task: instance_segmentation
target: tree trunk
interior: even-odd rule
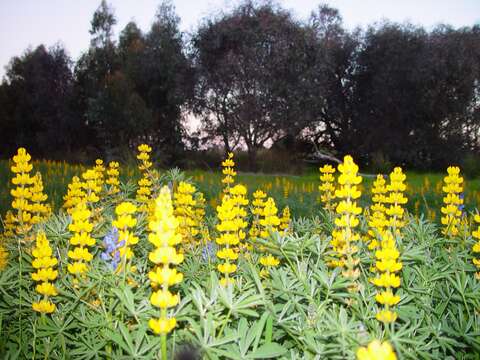
[[[248,146],[247,148],[248,158],[249,170],[253,172],[255,172],[258,170],[256,158],[257,152],[257,148],[253,146]]]

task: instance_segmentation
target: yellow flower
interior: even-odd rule
[[[173,307],[177,305],[179,301],[179,299],[178,295],[170,293],[169,291],[158,290],[158,291],[153,292],[150,299],[151,304],[160,308],[166,308]]]
[[[150,319],[149,322],[149,326],[155,334],[161,335],[162,334],[167,334],[173,330],[175,328],[176,324],[176,319],[174,318],[161,318],[159,319]]]
[[[234,168],[235,164],[234,159],[234,154],[230,152],[229,152],[226,159],[222,162],[222,172],[224,176],[224,177],[221,182],[225,185],[224,192],[228,193],[230,188],[233,184],[235,180],[235,177],[237,174]]]
[[[338,170],[340,174],[337,181],[339,186],[334,195],[340,200],[336,207],[337,216],[335,220],[335,228],[332,233],[332,237],[331,244],[334,251],[334,255],[341,259],[338,261],[331,261],[330,264],[341,265],[346,268],[342,274],[351,280],[352,284],[350,288],[353,291],[357,289],[356,281],[360,273],[356,268],[359,262],[355,254],[359,250],[355,243],[359,239],[359,235],[353,230],[359,225],[359,219],[356,217],[361,214],[362,210],[357,204],[355,200],[359,198],[361,194],[358,186],[362,181],[362,177],[358,175],[358,167],[354,162],[352,156],[346,155],[342,164],[338,164]]]
[[[258,190],[253,193],[253,198],[252,205],[253,205],[252,212],[253,218],[251,227],[249,231],[249,235],[252,239],[260,236],[260,226],[259,222],[261,217],[263,214],[263,210],[265,206],[265,198],[267,197],[266,193],[261,190]]]
[[[42,313],[52,313],[54,312],[56,308],[55,304],[54,304],[48,300],[43,299],[42,301],[32,303],[32,306],[33,310]]]
[[[387,201],[386,195],[387,191],[385,178],[381,175],[377,175],[376,179],[373,184],[372,193],[372,200],[373,204],[370,208],[371,214],[369,217],[368,222],[369,227],[368,234],[370,241],[368,246],[370,250],[374,249],[378,247],[379,243],[378,239],[382,236],[385,230],[389,223],[386,216],[386,209],[385,204]]]
[[[400,277],[394,274],[387,274],[385,273],[374,279],[373,278],[372,283],[378,287],[382,287],[386,288],[390,287],[397,288],[400,286]]]
[[[37,293],[38,293],[45,296],[54,296],[58,295],[57,289],[55,287],[52,283],[48,282],[44,282],[36,286],[36,289]]]
[[[160,247],[150,252],[149,257],[150,261],[156,264],[172,264],[177,265],[184,261],[184,254],[178,254],[174,247]]]
[[[238,259],[238,253],[237,253],[231,248],[223,248],[217,252],[217,257],[221,259],[235,260]]]
[[[398,304],[400,300],[399,296],[393,294],[391,290],[387,290],[380,293],[376,295],[376,301],[381,304],[391,306]]]
[[[52,282],[58,277],[58,271],[53,269],[57,264],[57,259],[52,257],[53,252],[51,248],[48,240],[44,232],[39,232],[36,237],[36,244],[32,251],[33,259],[32,264],[36,271],[31,275],[33,280],[40,283],[36,287],[36,292],[45,297],[39,302],[33,302],[32,307],[35,311],[45,313],[52,313],[56,307],[48,298],[58,295],[57,290]]]
[[[106,184],[110,186],[109,193],[111,194],[115,194],[119,192],[120,192],[119,185],[120,183],[118,178],[120,173],[119,168],[119,163],[114,161],[112,161],[108,163],[108,168],[106,172],[108,177],[106,181]]]
[[[383,234],[381,244],[381,249],[376,251],[375,255],[377,259],[375,266],[379,270],[380,274],[374,279],[370,281],[379,288],[384,288],[384,290],[379,290],[379,292],[376,296],[376,301],[384,306],[384,309],[378,312],[376,318],[380,321],[386,323],[394,322],[397,317],[396,313],[390,310],[391,307],[399,303],[400,299],[399,295],[394,295],[393,289],[400,287],[400,277],[394,274],[402,269],[402,263],[398,261],[400,254],[396,247],[394,238],[390,231],[388,231]]]
[[[88,265],[83,262],[82,262],[77,261],[70,264],[68,264],[67,268],[68,272],[74,275],[79,275],[85,273],[88,269]]]
[[[75,260],[85,260],[83,261],[89,262],[93,259],[93,255],[89,252],[88,248],[82,247],[75,247],[73,251],[72,250],[68,251],[68,257]]]
[[[217,215],[219,222],[216,227],[219,233],[216,239],[217,244],[224,247],[217,251],[217,256],[226,261],[222,264],[218,265],[217,269],[224,275],[223,282],[221,278],[220,283],[224,285],[231,284],[230,278],[230,274],[236,271],[236,265],[229,262],[238,259],[234,254],[237,250],[237,245],[241,245],[241,241],[245,239],[246,235],[244,230],[247,226],[245,219],[247,215],[245,207],[249,204],[246,198],[246,187],[242,185],[237,185],[228,189],[228,193],[224,194],[221,205],[217,207]]]
[[[222,263],[224,264],[219,264],[217,267],[219,272],[223,273],[224,274],[228,274],[232,273],[236,271],[237,267],[235,264],[227,263]]]
[[[2,244],[0,244],[0,271],[4,269],[6,266],[8,262],[8,253]]]
[[[133,252],[130,246],[138,243],[138,237],[130,230],[137,225],[137,219],[132,216],[137,211],[137,207],[133,203],[127,202],[123,202],[116,206],[115,212],[118,217],[112,223],[113,226],[118,229],[119,235],[118,242],[123,244],[118,250],[121,257],[121,262],[116,270],[120,272],[126,271],[129,267],[129,263],[126,262],[133,256]]]
[[[138,146],[138,152],[137,159],[140,160],[139,169],[143,177],[138,181],[139,188],[137,190],[136,197],[139,202],[143,203],[139,210],[143,211],[148,211],[148,205],[152,191],[151,189],[152,183],[152,175],[150,169],[153,165],[150,159],[150,152],[152,151],[151,147],[146,144],[141,144],[143,145]]]
[[[335,196],[335,178],[334,174],[336,170],[333,166],[327,164],[320,168],[319,167],[320,174],[321,172],[320,178],[321,184],[318,188],[321,193],[320,199],[324,207],[328,211],[333,211],[335,207],[333,203]]]
[[[448,237],[452,237],[458,235],[462,212],[461,212],[460,208],[463,203],[463,199],[461,195],[463,191],[463,179],[460,175],[460,168],[450,166],[447,170],[448,175],[444,179],[444,185],[442,189],[445,194],[443,200],[444,206],[440,209],[443,215],[441,218],[441,222],[444,227],[441,232]]]
[[[11,170],[15,175],[12,179],[12,184],[17,186],[10,191],[13,198],[12,207],[16,212],[14,217],[15,221],[15,225],[14,229],[16,234],[22,236],[26,240],[34,240],[30,237],[29,233],[36,219],[31,213],[32,203],[32,188],[35,188],[34,179],[29,175],[33,167],[31,163],[30,164],[31,157],[27,152],[25,148],[19,148],[16,155],[12,157],[14,165],[11,166]]]
[[[288,206],[287,206],[283,209],[282,214],[282,215],[280,219],[280,223],[279,228],[285,233],[286,233],[292,230],[291,227],[291,219],[290,210]]]
[[[473,245],[472,250],[474,254],[472,261],[477,270],[475,277],[480,280],[480,214],[476,213],[474,217],[474,222],[476,226],[476,230],[472,231],[472,236],[475,240],[476,238],[476,243]]]
[[[78,205],[86,195],[83,190],[83,186],[81,181],[79,177],[74,176],[71,183],[68,186],[67,194],[63,197],[64,201],[63,207],[66,209],[67,213],[71,214],[76,205]]]
[[[181,234],[185,244],[188,243],[192,245],[197,242],[196,236],[199,234],[199,220],[203,220],[197,218],[195,209],[197,205],[195,197],[196,187],[190,184],[182,181],[179,184],[174,195],[174,213],[179,223],[179,233]]]
[[[392,232],[396,234],[400,233],[400,229],[404,226],[404,210],[403,206],[407,203],[408,199],[403,194],[406,189],[406,185],[403,183],[406,179],[406,175],[402,171],[401,167],[395,167],[393,172],[390,173],[390,182],[387,186],[387,190],[389,194],[386,199],[386,203],[390,204],[386,209],[385,213],[389,216],[389,226]]]
[[[70,243],[74,248],[68,252],[68,257],[73,260],[73,263],[68,265],[67,268],[70,274],[79,275],[85,273],[88,269],[87,263],[93,259],[93,255],[89,252],[88,248],[94,245],[95,241],[90,234],[93,229],[93,225],[90,221],[91,212],[88,208],[85,200],[83,200],[76,205],[72,212],[72,222],[68,228],[73,233],[70,239]]]
[[[154,333],[163,335],[169,333],[176,325],[176,319],[167,317],[167,309],[176,306],[179,302],[179,298],[178,294],[172,294],[169,290],[169,286],[176,284],[182,281],[183,275],[169,266],[178,264],[183,261],[183,254],[177,254],[175,246],[181,237],[178,231],[179,224],[177,220],[174,216],[174,211],[170,191],[168,187],[164,186],[155,202],[155,208],[149,223],[149,228],[152,232],[153,236],[149,236],[149,240],[156,248],[149,254],[149,258],[155,265],[153,270],[149,274],[152,287],[160,289],[153,292],[150,298],[152,305],[160,308],[160,319],[149,319],[149,325]]]
[[[357,360],[396,360],[397,358],[393,349],[391,345],[387,342],[382,343],[378,340],[374,340],[366,347],[362,347],[358,349],[357,354]]]
[[[381,322],[386,324],[395,322],[397,318],[397,316],[396,312],[388,310],[384,309],[386,310],[382,310],[376,314],[376,319]]]
[[[264,256],[260,258],[260,263],[265,267],[275,267],[279,265],[280,261],[276,258],[270,254],[268,256]]]
[[[151,284],[155,287],[162,284],[166,283],[170,286],[180,283],[183,279],[183,274],[176,271],[176,269],[160,267],[156,267],[155,271],[149,271],[149,277]]]

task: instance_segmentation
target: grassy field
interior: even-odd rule
[[[235,182],[247,185],[249,197],[259,187],[275,198],[278,208],[289,205],[293,218],[282,232],[268,224],[265,209],[258,224],[264,227],[263,235],[252,235],[254,216],[251,205],[231,205],[231,201],[240,203],[239,199],[226,197],[218,215],[213,211],[222,193],[220,172],[161,170],[164,176],[154,177],[152,188],[160,189],[155,211],[150,215],[141,210],[135,192],[139,174],[135,166],[123,167],[121,193],[113,195],[106,190],[86,208],[83,202],[69,215],[59,210],[70,179],[86,170],[85,166],[37,160],[33,169],[42,173],[46,190],[56,208],[52,215],[25,234],[17,230],[2,238],[3,263],[0,267],[0,351],[4,358],[99,359],[172,359],[186,349],[198,353],[188,359],[233,360],[274,358],[284,360],[357,359],[357,351],[375,339],[389,342],[399,359],[479,359],[480,349],[480,271],[480,250],[480,220],[467,215],[457,235],[447,236],[438,225],[442,196],[442,174],[407,173],[407,207],[415,216],[407,216],[404,226],[391,225],[381,236],[370,222],[371,214],[360,213],[351,227],[339,216],[322,210],[318,200],[318,173],[312,172],[302,176],[270,175],[240,173]],[[173,206],[168,185],[188,178],[204,193],[209,205],[198,221],[194,232],[180,234],[173,211],[189,201],[179,200],[179,184]],[[2,161],[0,167],[2,214],[10,207],[9,162]],[[479,204],[480,180],[468,180],[464,194],[467,212]],[[372,205],[370,189],[374,177],[364,176],[360,206]],[[339,235],[351,238],[350,259],[334,247]],[[160,337],[154,323],[167,317],[177,324]],[[55,290],[47,295],[39,274],[39,270],[55,274],[49,279]],[[225,235],[234,237],[238,244],[227,264]],[[40,313],[36,306],[46,298],[55,308]],[[87,269],[79,274],[72,265],[79,255]],[[118,264],[113,261],[128,246],[132,253]],[[392,308],[396,319],[390,320],[378,316]],[[241,236],[232,224],[242,224],[249,236]],[[235,211],[240,222],[225,221]],[[336,268],[334,260],[342,257],[343,264]],[[232,282],[223,284],[227,272]],[[382,241],[375,246],[372,236]]]
[[[311,216],[313,211],[319,209],[318,196],[319,174],[312,171],[301,176],[239,173],[238,182],[245,184],[251,194],[257,189],[262,189],[274,197],[280,207],[288,205],[291,209],[294,216]],[[408,210],[416,215],[423,214],[431,220],[438,220],[442,199],[442,181],[444,174],[438,173],[423,173],[407,172],[407,195],[409,199],[407,206]],[[80,176],[87,166],[62,162],[42,161],[33,161],[34,171],[40,171],[44,180],[45,190],[55,209],[61,207],[67,187],[73,176]],[[198,170],[190,170],[183,173],[184,178],[192,180],[205,195],[207,200],[212,207],[218,205],[221,186],[221,173]],[[11,201],[10,192],[11,187],[10,180],[11,175],[9,161],[0,161],[0,182],[4,185],[0,189],[0,210],[3,215],[8,208]],[[480,201],[480,179],[465,180],[465,211],[472,211]],[[121,169],[120,177],[123,182],[135,182],[139,177],[138,171],[135,166],[129,166]],[[363,181],[362,190],[362,200],[364,204],[369,203],[370,191],[374,176],[366,176]]]

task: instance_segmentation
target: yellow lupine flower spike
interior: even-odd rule
[[[335,198],[335,178],[334,174],[336,170],[333,166],[327,164],[320,168],[319,167],[320,174],[321,172],[320,179],[321,183],[318,188],[321,194],[320,199],[323,206],[327,211],[332,211],[336,208],[333,202]]]
[[[183,261],[183,254],[177,253],[175,246],[181,242],[182,238],[179,232],[179,223],[174,214],[170,190],[167,186],[164,186],[155,202],[155,210],[149,222],[149,240],[156,248],[149,254],[149,258],[154,264],[154,269],[149,273],[149,277],[151,284],[154,289],[150,298],[150,301],[153,306],[160,308],[160,317],[149,319],[149,325],[154,333],[162,335],[162,341],[165,341],[165,335],[174,329],[176,323],[176,318],[168,316],[167,309],[176,306],[179,302],[179,296],[170,292],[169,287],[182,281],[183,275],[177,272],[171,265],[177,265]]]
[[[355,255],[358,251],[358,247],[356,243],[359,239],[359,234],[354,231],[359,223],[358,215],[363,211],[356,201],[361,195],[358,185],[362,182],[362,177],[358,175],[359,168],[354,162],[352,156],[346,155],[342,164],[338,164],[338,170],[340,174],[337,181],[339,186],[335,192],[335,196],[340,200],[336,207],[335,229],[332,234],[332,239],[331,244],[338,259],[331,262],[330,265],[344,267],[342,274],[352,281],[351,290],[355,291],[357,287],[356,281],[359,276],[360,272],[357,267],[359,260]]]
[[[58,271],[54,269],[58,262],[56,258],[53,255],[53,251],[44,232],[38,232],[36,239],[36,245],[32,251],[33,258],[32,265],[36,271],[31,275],[33,280],[37,282],[36,291],[39,294],[43,296],[43,298],[36,302],[32,303],[33,310],[42,313],[51,313],[55,311],[56,307],[49,299],[59,294],[53,283],[53,281],[58,277]]]
[[[444,185],[441,190],[445,193],[443,200],[444,206],[441,207],[442,216],[441,218],[441,222],[443,226],[442,233],[450,238],[458,235],[462,212],[461,207],[463,204],[462,191],[463,193],[463,177],[460,176],[460,168],[451,166],[447,170],[448,175],[444,179]]]
[[[472,231],[472,236],[476,241],[477,242],[473,245],[472,250],[474,256],[472,261],[474,265],[477,269],[477,273],[476,271],[475,276],[479,281],[480,279],[480,213],[479,215],[478,213],[474,215],[474,221],[476,228],[477,229]]]
[[[226,159],[222,162],[222,172],[224,176],[221,183],[225,185],[224,192],[228,194],[230,187],[232,187],[234,182],[235,182],[235,177],[237,174],[235,170],[234,154],[231,152],[229,152]]]
[[[233,283],[231,275],[236,271],[236,266],[232,262],[238,258],[233,253],[238,251],[239,246],[246,236],[245,229],[247,226],[246,217],[247,215],[245,207],[249,204],[246,198],[246,188],[242,184],[229,188],[229,192],[223,196],[221,205],[216,208],[219,222],[216,227],[219,234],[215,242],[222,247],[217,253],[217,256],[224,261],[217,266],[218,271],[224,275],[220,282],[222,286],[227,286]]]

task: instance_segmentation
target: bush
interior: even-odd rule
[[[467,177],[472,178],[476,178],[480,177],[480,155],[471,153],[464,158],[461,164],[463,172]]]

